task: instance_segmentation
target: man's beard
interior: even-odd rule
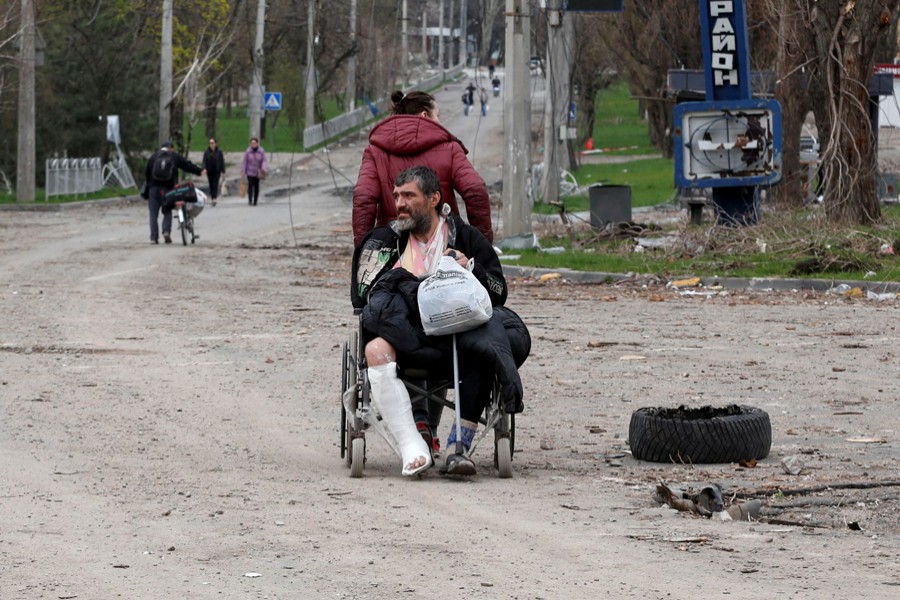
[[[408,231],[413,234],[420,234],[427,233],[430,229],[431,224],[430,214],[423,212],[418,213],[414,212],[406,217],[398,217],[397,223],[399,231]]]

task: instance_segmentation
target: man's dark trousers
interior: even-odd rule
[[[164,202],[164,196],[168,189],[155,183],[151,183],[149,190],[149,198],[148,202],[149,208],[150,237],[151,241],[158,241],[159,235],[159,227],[158,220],[160,211]],[[171,233],[172,217],[172,210],[164,211],[163,216],[162,231],[164,235]]]

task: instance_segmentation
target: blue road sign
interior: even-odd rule
[[[282,94],[279,92],[265,92],[264,99],[264,109],[270,111],[276,111],[281,110],[282,106]]]

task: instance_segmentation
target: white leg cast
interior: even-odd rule
[[[402,475],[407,476],[414,475],[430,467],[432,463],[431,452],[417,429],[413,418],[410,399],[407,389],[397,376],[397,366],[394,361],[386,364],[368,367],[368,376],[372,403],[382,416],[384,422],[397,442],[403,464]],[[416,462],[422,462],[420,466],[415,466]]]

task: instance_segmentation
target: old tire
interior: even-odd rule
[[[766,458],[771,446],[771,426],[768,414],[763,410],[748,406],[731,405],[723,407],[712,407],[690,408],[683,406],[675,408],[644,407],[633,412],[629,428],[629,442],[633,456],[638,459],[654,462],[697,463],[727,463]]]

